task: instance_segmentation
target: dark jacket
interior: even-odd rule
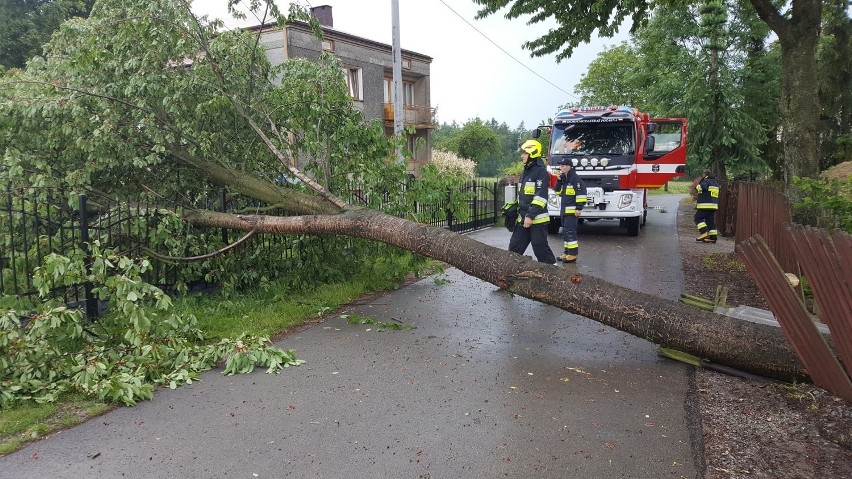
[[[587,190],[582,180],[572,167],[569,173],[561,175],[554,188],[555,192],[561,196],[561,215],[575,215],[575,210],[582,210],[587,201]]]
[[[525,167],[520,179],[518,196],[519,208],[519,222],[522,222],[524,217],[528,217],[532,219],[532,224],[545,224],[550,222],[547,206],[548,192],[550,181],[550,175],[540,158],[529,161]]]
[[[718,210],[719,190],[719,184],[714,175],[710,175],[703,178],[696,186],[696,190],[698,194],[696,208],[702,210]]]

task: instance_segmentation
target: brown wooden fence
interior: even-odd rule
[[[740,183],[737,189],[738,197],[736,213],[736,248],[748,271],[815,384],[840,397],[852,401],[852,298],[852,235],[792,224],[789,206],[782,194],[768,186],[751,183]],[[806,306],[802,284],[796,289],[799,276],[805,278],[812,294],[817,315],[812,315]],[[819,323],[825,324],[830,332],[827,336],[819,330]],[[785,273],[794,275],[791,280]]]

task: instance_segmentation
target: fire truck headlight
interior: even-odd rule
[[[581,166],[585,167],[586,166],[588,165],[588,159],[586,158],[582,158],[580,161]]]
[[[598,161],[600,161],[596,158],[592,158],[590,161],[591,165],[594,166],[598,166]]]
[[[600,165],[604,167],[606,167],[609,163],[610,160],[607,158],[604,158],[600,159]]]
[[[575,158],[571,160],[574,167],[575,165],[575,168],[578,164],[578,160]]]
[[[625,208],[631,204],[633,200],[633,194],[621,194],[618,208],[621,209]]]

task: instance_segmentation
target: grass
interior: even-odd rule
[[[217,296],[189,296],[178,299],[174,304],[176,313],[193,314],[198,318],[199,327],[211,343],[227,337],[234,338],[243,333],[269,337],[305,323],[350,302],[366,293],[377,290],[376,282],[366,278],[352,278],[346,282],[323,285],[301,291],[289,291],[274,283],[267,289],[228,299]],[[76,425],[112,409],[113,405],[77,394],[65,396],[55,403],[40,404],[30,401],[6,410],[0,410],[0,455],[4,455],[15,451],[27,443],[53,432]],[[386,282],[378,286],[390,288],[391,283]]]
[[[0,456],[13,452],[25,444],[52,432],[74,426],[109,410],[114,406],[76,394],[68,394],[55,403],[39,404],[32,401],[26,402],[7,410],[0,410]]]
[[[691,182],[679,181],[669,181],[668,184],[668,192],[664,188],[654,189],[649,189],[648,192],[650,195],[667,194],[689,194],[691,187]]]

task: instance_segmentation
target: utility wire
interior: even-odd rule
[[[438,0],[443,4],[451,11],[475,31],[516,62],[532,73],[552,86],[566,94],[579,100],[577,96],[568,92],[544,77],[534,70],[522,62],[491,39],[472,24],[443,0]]]

